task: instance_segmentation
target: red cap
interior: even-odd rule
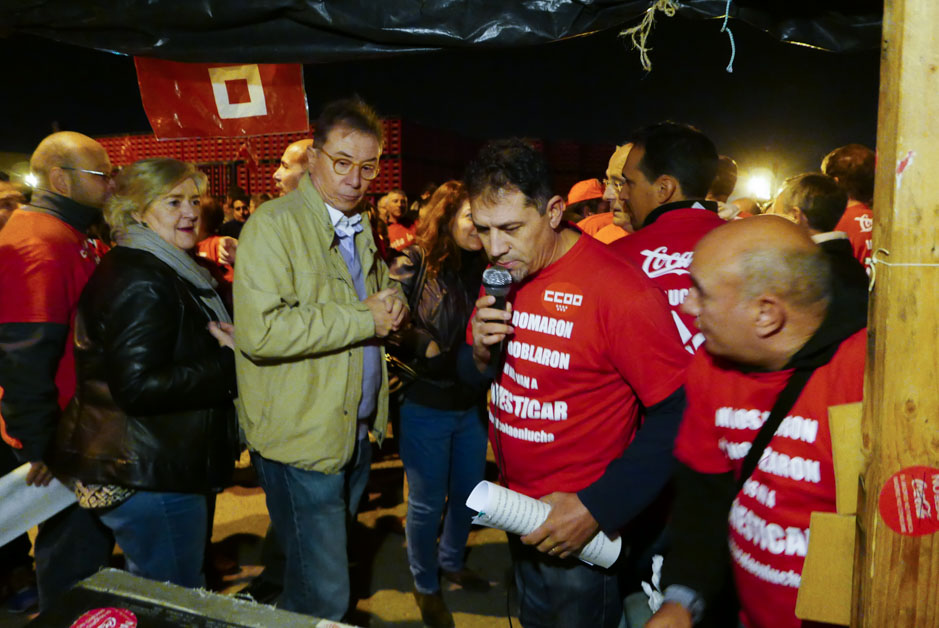
[[[567,200],[568,205],[580,202],[603,197],[604,189],[601,183],[598,179],[594,178],[575,183],[569,192]]]

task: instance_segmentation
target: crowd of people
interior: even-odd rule
[[[857,144],[834,149],[816,171],[789,178],[772,203],[731,202],[737,166],[698,128],[667,121],[639,129],[612,153],[604,179],[579,181],[566,195],[553,189],[545,156],[521,139],[490,141],[468,165],[463,179],[427,186],[410,208],[404,190],[392,190],[369,207],[368,186],[379,174],[384,134],[377,114],[359,98],[330,102],[315,121],[316,137],[287,146],[274,177],[279,195],[208,197],[204,173],[169,157],[145,159],[116,171],[101,144],[76,132],[58,132],[42,140],[29,162],[38,182],[27,198],[11,186],[0,187],[0,409],[5,471],[28,461],[27,484],[43,486],[58,478],[74,490],[78,503],[40,524],[34,547],[39,609],[48,609],[72,585],[108,563],[116,541],[132,574],[189,587],[204,586],[215,496],[230,483],[235,461],[247,447],[270,512],[264,571],[250,588],[257,599],[300,613],[340,621],[352,611],[346,538],[368,480],[373,445],[386,439],[390,414],[401,415],[393,430],[410,488],[405,528],[415,603],[428,627],[454,626],[440,580],[485,594],[492,584],[463,563],[473,514],[464,502],[483,475],[490,445],[503,486],[551,505],[547,519],[527,536],[508,535],[520,621],[526,628],[640,626],[624,615],[624,597],[650,576],[652,554],[664,554],[662,608],[644,624],[653,628],[742,625],[751,628],[809,626],[794,616],[811,512],[836,510],[828,406],[861,401],[866,348],[867,270],[870,266],[874,152]],[[599,532],[624,541],[622,557],[609,569],[576,558]],[[23,537],[3,548],[8,594],[22,591],[30,543]],[[481,284],[487,266],[507,272],[512,286],[503,304]]]

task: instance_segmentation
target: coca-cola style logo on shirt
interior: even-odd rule
[[[690,274],[688,270],[692,261],[693,255],[692,251],[669,253],[667,247],[663,245],[652,250],[646,249],[640,252],[645,258],[642,264],[642,271],[650,278],[654,278],[669,274],[684,275]]]

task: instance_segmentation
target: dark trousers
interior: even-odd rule
[[[262,541],[260,561],[263,567],[263,571],[258,575],[258,579],[262,580],[278,587],[283,587],[286,556],[284,551],[277,539],[272,525],[269,525],[266,533]]]
[[[92,575],[100,569],[107,566],[114,548],[114,539],[111,531],[90,512],[73,504],[40,525],[34,548],[41,611],[52,608],[56,600],[79,581]]]
[[[576,558],[558,559],[547,555],[530,546],[524,545],[516,535],[508,534],[509,545],[512,557],[519,600],[519,619],[524,628],[617,628],[623,616],[623,601],[616,572],[588,565]]]

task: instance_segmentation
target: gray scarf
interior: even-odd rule
[[[134,223],[114,233],[117,245],[148,252],[167,264],[183,279],[195,286],[197,294],[202,301],[215,315],[215,320],[227,323],[233,322],[216,290],[217,283],[206,269],[198,265],[189,254],[167,242],[143,223]]]

